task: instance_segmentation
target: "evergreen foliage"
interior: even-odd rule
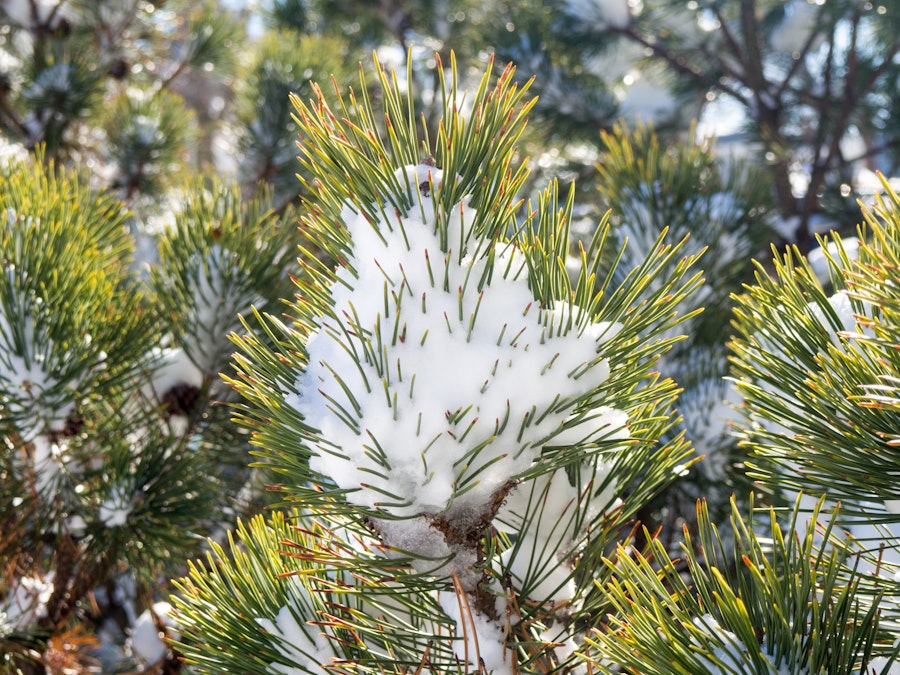
[[[831,239],[827,261],[831,280],[826,290],[806,262],[794,250],[778,256],[772,273],[759,269],[756,283],[740,299],[734,322],[739,334],[732,345],[738,387],[744,395],[746,421],[741,430],[741,441],[750,449],[749,472],[765,487],[788,494],[802,490],[841,501],[846,518],[888,523],[898,523],[895,476],[897,471],[895,386],[897,375],[895,300],[891,298],[900,232],[897,194],[885,185],[886,195],[864,211],[865,219],[858,232],[858,255],[852,259],[842,239]],[[894,559],[899,542],[895,535],[870,543],[876,550],[880,543]]]
[[[220,550],[208,569],[195,567],[179,603],[187,628],[184,652],[204,672],[278,670],[316,673],[333,658],[333,668],[369,672],[425,669],[439,673],[489,662],[488,668],[548,672],[573,667],[573,656],[556,649],[602,618],[584,598],[591,593],[598,560],[640,506],[673,480],[690,451],[680,436],[658,443],[673,423],[674,385],[651,374],[656,359],[678,338],[661,336],[682,320],[676,308],[700,280],[688,272],[693,258],[662,242],[636,268],[620,272],[615,265],[597,274],[610,245],[605,225],[581,255],[581,270],[572,281],[565,267],[571,202],[560,204],[554,185],[519,218],[516,188],[526,175],[510,163],[529,105],[508,68],[492,86],[489,72],[462,117],[454,66],[443,90],[444,113],[437,139],[419,138],[413,110],[392,75],[378,70],[386,140],[374,134],[377,118],[369,99],[349,94],[330,105],[322,95],[308,104],[294,98],[315,205],[303,222],[309,245],[292,325],[270,316],[265,331],[238,337],[237,377],[231,381],[245,399],[238,421],[254,429],[261,456],[280,476],[284,500],[302,507],[288,522],[296,532],[273,553],[278,538],[257,521],[236,564],[257,570],[279,558],[278,573],[297,577],[281,582],[281,602],[238,615],[230,585],[239,583]],[[598,343],[602,357],[586,365],[609,373],[574,397],[550,399],[550,407],[515,418],[507,398],[507,418],[485,436],[477,421],[492,410],[484,385],[480,397],[450,400],[447,431],[430,440],[402,422],[420,405],[419,427],[430,427],[431,401],[406,404],[396,396],[407,384],[430,393],[441,370],[428,364],[428,331],[469,330],[447,358],[473,358],[487,346],[473,335],[490,320],[477,311],[481,302],[494,307],[519,274],[555,334]],[[401,250],[399,271],[389,257],[378,262],[386,304],[372,319],[371,307],[337,304],[341,288],[366,279],[367,255],[385,255],[362,243],[373,237]],[[415,313],[428,311],[416,285],[421,232],[430,222],[444,258],[425,256],[432,278],[426,303],[464,305],[467,294],[477,298],[459,318],[430,319],[425,335],[413,331]],[[361,440],[373,465],[349,481],[332,472],[361,460],[349,446],[336,443],[337,423]],[[369,410],[372,391],[384,389],[399,432],[386,433]],[[333,417],[330,436],[298,410],[320,394]],[[338,386],[296,390],[317,357],[333,359],[321,365]],[[352,366],[312,350],[331,336],[351,358]],[[409,445],[422,447],[422,477],[402,464]],[[459,457],[452,468],[428,452],[433,444]],[[237,652],[225,648],[239,634],[260,648]],[[524,432],[543,419],[559,419],[535,437]],[[547,506],[568,493],[557,516]],[[301,627],[312,620],[327,639]],[[531,376],[538,384],[553,360]],[[209,607],[222,607],[222,616],[207,617]],[[271,642],[288,641],[272,657]],[[456,225],[461,208],[472,220]],[[264,346],[265,337],[276,341],[277,351]],[[507,499],[523,507],[505,512]],[[562,316],[554,320],[550,310],[563,306]],[[523,360],[518,377],[530,372]]]
[[[678,327],[686,336],[659,360],[658,369],[681,385],[678,403],[683,418],[679,427],[705,460],[696,464],[689,479],[672,486],[652,509],[641,514],[644,523],[666,522],[666,538],[680,534],[671,518],[690,518],[696,498],[704,497],[715,515],[727,516],[729,497],[736,488],[741,495],[746,490],[734,465],[742,460],[729,433],[728,422],[738,416],[728,407],[737,400],[724,378],[728,371],[723,325],[728,323],[732,309],[731,295],[753,276],[752,257],[773,237],[771,187],[764,175],[750,167],[728,162],[714,152],[712,140],[699,141],[692,130],[682,142],[665,145],[652,126],[638,123],[632,130],[620,123],[611,132],[601,132],[603,151],[598,160],[598,190],[602,204],[609,209],[615,240],[627,244],[624,261],[630,267],[653,252],[661,232],[667,231],[674,240],[684,239],[683,252],[699,256],[705,277],[703,286],[686,301],[684,311],[699,311],[684,325]]]
[[[900,495],[897,490],[897,277],[900,204],[893,181],[870,185],[874,169],[896,169],[897,17],[888,3],[807,0],[450,2],[325,0],[272,0],[259,7],[204,0],[4,0],[0,5],[0,648],[1,673],[554,672],[895,674],[900,672]],[[720,141],[705,139],[704,121],[737,108],[744,126]],[[346,64],[362,63],[357,87]],[[746,157],[725,153],[739,139]]]
[[[307,100],[311,95],[311,79],[330,73],[336,82],[348,82],[355,71],[346,67],[347,57],[345,43],[335,38],[281,30],[263,35],[254,59],[242,77],[237,96],[236,111],[240,131],[238,146],[244,161],[240,168],[242,182],[250,184],[261,180],[275,189],[280,205],[294,202],[301,187],[296,177],[299,166],[297,162],[296,133],[289,93]]]
[[[766,0],[714,0],[685,3],[674,0],[643,1],[636,12],[629,3],[598,2],[593,16],[585,14],[582,2],[559,2],[557,29],[585,60],[611,49],[611,43],[643,53],[648,61],[665,69],[658,83],[672,82],[676,101],[690,95],[697,102],[719,98],[738,107],[746,115],[746,133],[756,141],[772,176],[779,211],[785,220],[785,238],[807,252],[813,243],[818,220],[824,219],[830,228],[846,230],[856,217],[851,203],[835,198],[853,188],[853,163],[882,155],[886,148],[896,147],[897,121],[892,103],[898,94],[893,84],[897,69],[896,17],[886,2],[858,3],[853,0],[770,2]],[[801,186],[792,180],[793,167],[799,163],[808,167],[808,184]],[[646,79],[651,70],[641,67],[639,77]],[[825,202],[831,205],[831,213],[822,213]],[[635,78],[633,71],[622,74],[624,78]],[[894,158],[885,166],[896,167]],[[850,151],[850,137],[856,141]]]
[[[211,402],[226,397],[217,375],[228,364],[227,333],[238,325],[237,312],[249,313],[251,302],[264,309],[274,307],[289,282],[282,271],[296,244],[295,231],[269,210],[266,194],[243,203],[235,189],[217,187],[209,194],[198,184],[175,229],[164,237],[152,288],[137,277],[132,262],[134,247],[123,203],[93,191],[85,179],[40,156],[3,165],[1,207],[7,220],[0,241],[4,271],[0,285],[0,382],[4,394],[0,406],[4,447],[0,460],[1,597],[0,630],[4,669],[14,672],[43,672],[57,662],[88,669],[91,650],[99,645],[89,626],[120,610],[134,613],[162,577],[173,576],[238,509],[238,493],[254,479],[248,473],[246,435],[227,421],[227,410]],[[120,579],[131,579],[137,588],[134,597],[113,597]],[[71,640],[82,645],[73,656],[63,655]]]
[[[601,673],[627,672],[655,674],[715,672],[740,674],[889,673],[897,656],[895,618],[888,620],[880,607],[883,592],[896,593],[897,584],[872,585],[868,575],[860,569],[860,553],[839,543],[832,547],[827,546],[837,528],[839,513],[834,513],[818,528],[821,502],[809,513],[801,509],[799,500],[786,520],[769,510],[770,539],[758,535],[757,514],[744,518],[733,502],[730,525],[734,540],[727,546],[703,502],[698,502],[697,541],[686,530],[683,564],[673,559],[657,540],[645,554],[635,554],[622,544],[605,563],[615,574],[603,590],[614,610],[607,628],[587,640],[594,650],[588,654],[593,666]]]

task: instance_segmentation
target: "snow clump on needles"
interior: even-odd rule
[[[334,308],[315,322],[319,328],[307,339],[308,365],[287,400],[318,433],[317,454],[310,459],[310,468],[331,478],[352,503],[381,512],[391,519],[422,515],[493,516],[492,498],[536,461],[544,447],[589,442],[623,430],[625,414],[607,408],[575,409],[610,376],[609,364],[598,352],[599,344],[615,335],[618,325],[593,321],[578,307],[564,301],[542,307],[529,287],[527,256],[511,242],[488,243],[473,230],[476,214],[465,199],[452,209],[444,234],[435,215],[434,190],[440,190],[442,171],[423,163],[396,172],[399,182],[412,186],[413,206],[405,216],[392,214],[376,224],[347,205],[341,218],[353,241],[353,255],[338,271],[331,293]]]

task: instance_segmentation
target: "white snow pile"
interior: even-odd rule
[[[75,409],[75,394],[96,372],[105,369],[106,354],[101,350],[94,350],[91,363],[76,371],[71,364],[73,356],[69,345],[56,343],[51,336],[49,327],[52,308],[43,297],[28,289],[34,285],[29,279],[27,269],[11,264],[5,266],[5,276],[0,284],[2,295],[10,294],[0,306],[0,386],[3,390],[2,404],[13,418],[17,418],[17,430],[25,442],[32,441],[38,434],[62,430],[66,419]],[[28,230],[40,228],[40,221],[9,208],[6,212],[6,226],[12,230],[20,220]],[[81,337],[84,347],[90,347],[93,341],[91,333],[83,333]]]
[[[482,666],[484,672],[507,675],[513,675],[515,655],[505,647],[506,639],[502,622],[491,621],[478,613],[468,606],[466,597],[450,593],[439,596],[440,604],[446,614],[456,622],[457,636],[462,638],[453,642],[455,656],[461,663],[478,664]]]
[[[447,615],[457,623],[453,647],[458,659],[495,673],[513,673],[515,657],[506,651],[505,627],[465,604],[478,581],[476,549],[462,537],[489,521],[521,536],[520,544],[495,563],[513,572],[532,597],[565,604],[575,595],[564,560],[586,535],[590,523],[615,502],[616,481],[607,475],[612,467],[595,458],[583,464],[584,483],[575,489],[564,471],[515,483],[547,447],[589,446],[627,439],[627,414],[591,404],[591,395],[610,375],[601,345],[619,331],[619,325],[593,321],[581,308],[565,302],[542,308],[529,287],[527,257],[511,243],[486,244],[472,229],[477,215],[466,199],[454,207],[442,234],[431,198],[441,184],[441,172],[430,165],[408,166],[397,172],[398,183],[412,186],[413,208],[374,224],[347,205],[341,215],[354,247],[331,289],[332,308],[314,320],[315,328],[306,342],[309,364],[285,399],[316,432],[310,468],[334,481],[352,503],[384,514],[372,520],[386,546],[410,553],[417,572],[457,577],[460,594],[442,593],[439,600]],[[274,621],[260,622],[269,632],[286,635],[302,652],[284,654],[308,666],[331,652],[283,610]]]
[[[60,354],[58,348],[48,334],[47,328],[31,314],[22,318],[15,316],[7,317],[5,307],[0,304],[0,383],[4,391],[3,404],[14,418],[19,418],[18,430],[26,442],[45,430],[60,430],[67,416],[74,408],[73,394],[59,388],[60,380],[55,374],[59,371],[66,354]],[[32,301],[36,313],[42,311],[43,300],[35,297]],[[19,296],[15,301],[27,303],[28,299]],[[15,273],[12,267],[7,270],[8,277]],[[80,383],[75,381],[70,389],[74,389]],[[10,280],[10,288],[15,288],[14,283]]]
[[[723,646],[715,648],[709,656],[701,653],[696,654],[705,669],[703,672],[709,675],[731,675],[735,673],[749,672],[753,669],[749,660],[744,660],[741,655],[748,654],[748,647],[733,633],[723,628],[712,615],[707,614],[693,619],[694,626],[711,637],[714,642],[721,642]],[[778,659],[772,648],[764,639],[758,648],[765,655],[769,665],[768,671],[770,675],[803,675],[810,672],[808,668],[791,668],[787,660],[782,658],[780,666],[776,668],[774,664]],[[861,675],[900,675],[900,663],[892,663],[889,670],[883,671],[890,660],[881,656],[871,660],[866,668],[858,672]],[[749,649],[757,649],[756,645],[752,645]],[[694,637],[695,644],[700,644]]]
[[[310,459],[310,468],[330,477],[352,502],[398,518],[440,513],[452,507],[455,513],[486,514],[491,496],[513,478],[531,466],[545,445],[552,445],[561,432],[586,439],[609,425],[608,416],[574,411],[575,402],[597,388],[609,375],[609,365],[598,353],[598,343],[614,334],[616,326],[592,322],[579,308],[563,303],[542,309],[528,286],[524,256],[512,246],[500,244],[496,250],[473,253],[476,237],[470,235],[475,213],[464,201],[454,208],[447,231],[447,251],[441,249],[428,185],[439,186],[442,172],[427,165],[402,168],[397,180],[420,188],[421,208],[413,207],[407,216],[374,225],[347,206],[342,219],[352,238],[354,253],[331,290],[334,312],[318,319],[319,328],[308,340],[309,365],[286,398],[318,432],[317,455]],[[479,290],[491,252],[495,258],[493,272]]]
[[[125,525],[134,505],[133,499],[135,490],[133,485],[126,481],[122,481],[110,486],[108,494],[99,507],[99,518],[107,527],[112,528]]]
[[[231,350],[227,335],[239,327],[238,313],[249,309],[251,305],[259,306],[265,301],[261,296],[240,283],[242,274],[237,264],[235,252],[214,244],[201,260],[197,254],[192,266],[197,272],[190,280],[191,285],[190,294],[194,303],[190,336],[192,340],[187,349],[189,356],[203,372],[216,372],[222,365],[223,355],[227,356]]]
[[[809,302],[806,308],[808,315],[821,325],[828,335],[831,344],[843,351],[846,340],[864,336],[871,337],[875,334],[872,329],[859,323],[858,317],[872,314],[870,303],[861,303],[860,312],[856,312],[848,292],[840,291],[827,298],[833,316],[815,301]],[[842,523],[842,532],[850,535],[870,549],[879,551],[879,558],[887,564],[900,566],[900,523],[889,523],[874,525],[859,521]],[[855,502],[852,508],[859,509],[878,516],[886,512],[895,514],[900,508],[900,500],[886,500],[878,502],[862,501]],[[771,339],[767,329],[758,336],[762,348],[774,354],[781,354],[783,360],[790,362],[793,357]],[[784,387],[780,388],[773,386],[783,400],[789,402],[796,411],[802,414],[805,408],[796,393]],[[778,422],[770,419],[762,421],[769,430],[788,434],[793,433]],[[805,495],[801,498],[805,510],[811,511],[817,500],[813,496]],[[785,470],[797,471],[793,462],[785,464]],[[825,512],[836,505],[830,500],[825,501]],[[790,501],[796,496],[786,492],[784,497]],[[790,323],[786,322],[784,328],[790,331]]]
[[[857,237],[847,238],[837,238],[827,242],[825,248],[817,247],[811,250],[807,257],[808,262],[820,283],[825,284],[830,283],[830,272],[829,257],[839,261],[840,250],[843,249],[851,261],[859,259],[859,241]]]

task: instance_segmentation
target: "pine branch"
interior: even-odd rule
[[[798,501],[783,528],[774,510],[769,512],[769,540],[756,533],[752,517],[744,518],[732,502],[731,527],[734,533],[733,551],[727,551],[703,501],[698,504],[698,541],[687,532],[683,548],[692,587],[660,542],[652,540],[648,552],[633,554],[621,546],[606,563],[614,575],[603,591],[614,611],[608,627],[587,640],[596,652],[588,651],[585,658],[602,673],[618,672],[617,667],[640,673],[803,673],[807,672],[856,673],[881,661],[875,672],[887,672],[891,664],[884,661],[898,656],[889,625],[881,625],[878,607],[880,590],[869,596],[867,576],[855,567],[859,562],[852,548],[830,546],[838,515],[833,513],[816,532],[821,503],[807,518]]]
[[[573,200],[560,200],[555,183],[523,210],[518,194],[528,170],[512,163],[531,105],[509,67],[495,80],[488,69],[473,95],[460,92],[453,60],[442,84],[443,113],[434,142],[417,122],[412,98],[393,75],[378,69],[379,92],[373,96],[362,73],[359,94],[335,92],[335,105],[320,91],[309,105],[295,99],[307,188],[314,199],[304,220],[301,271],[289,322],[255,311],[262,326],[234,339],[236,376],[227,380],[245,399],[236,408],[235,419],[250,428],[264,463],[284,481],[278,488],[287,503],[302,504],[299,528],[326,533],[282,552],[280,564],[314,566],[334,600],[321,608],[290,603],[263,615],[271,632],[291,633],[293,621],[315,621],[329,637],[336,669],[436,671],[477,667],[476,654],[494,672],[515,667],[550,672],[572,668],[577,626],[597,623],[594,603],[581,610],[602,553],[642,505],[675,479],[691,460],[688,442],[673,430],[675,385],[651,372],[657,359],[679,339],[680,307],[701,283],[691,256],[660,238],[633,269],[617,269],[622,253],[610,254],[605,223],[581,255],[581,268],[570,277],[565,267]],[[309,651],[261,651],[269,662],[308,664],[328,649],[309,635]],[[184,611],[195,621],[208,596],[215,605],[234,601],[212,587],[206,596],[186,600]],[[249,620],[230,615],[222,630],[248,635]],[[403,607],[368,604],[384,593],[411,598]],[[355,552],[330,542],[366,542]],[[193,584],[216,582],[198,569]],[[253,672],[250,662],[236,654],[234,663]],[[525,505],[507,514],[506,500]],[[451,374],[446,361],[465,369]]]
[[[891,480],[882,479],[896,471],[898,456],[893,445],[896,411],[887,400],[877,399],[880,388],[887,387],[888,399],[898,363],[894,354],[897,341],[892,300],[882,275],[891,275],[897,260],[898,224],[895,195],[891,194],[892,206],[883,201],[878,212],[866,214],[868,228],[861,228],[859,261],[852,261],[839,242],[834,242],[838,255],[828,258],[836,293],[828,297],[805,261],[790,253],[775,261],[775,278],[760,269],[756,282],[739,301],[735,325],[741,336],[732,343],[737,387],[746,395],[748,420],[740,436],[753,451],[752,474],[767,485],[826,492],[833,498],[853,503],[892,500],[896,492]],[[896,522],[896,514],[884,513],[879,519]],[[878,284],[878,291],[865,290],[869,279]]]

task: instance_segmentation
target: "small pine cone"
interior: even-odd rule
[[[129,64],[127,60],[122,57],[118,57],[112,61],[108,68],[107,74],[112,78],[116,80],[123,80],[127,76],[129,69]]]
[[[75,413],[69,416],[65,421],[64,427],[61,432],[61,436],[66,437],[72,437],[80,434],[84,426],[85,420],[80,414]]]
[[[171,387],[163,396],[161,402],[166,413],[170,416],[178,415],[189,416],[194,410],[199,400],[201,391],[198,387],[182,382]]]
[[[84,417],[78,413],[73,413],[65,419],[61,429],[50,431],[48,435],[52,443],[58,444],[65,438],[73,438],[81,433],[84,427],[85,423]]]

